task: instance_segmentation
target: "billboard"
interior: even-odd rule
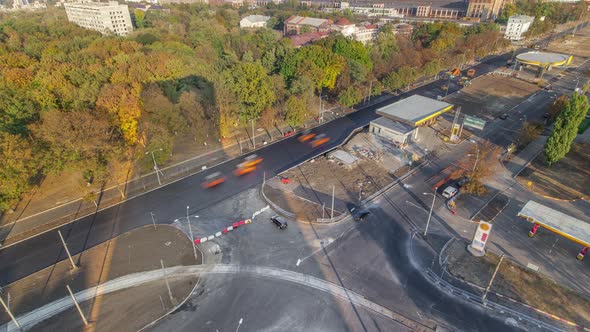
[[[472,248],[478,251],[483,252],[488,239],[492,228],[492,224],[482,221],[481,220],[477,228],[472,242],[471,245]]]
[[[481,130],[483,130],[484,127],[486,123],[486,121],[476,117],[465,115],[464,121],[463,122],[464,126],[466,126]]]

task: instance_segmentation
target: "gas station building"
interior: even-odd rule
[[[437,117],[453,108],[452,104],[418,95],[414,95],[378,109],[375,112],[382,117],[370,122],[369,132],[379,135],[402,145],[412,142],[418,137],[418,127],[425,126],[434,123]]]

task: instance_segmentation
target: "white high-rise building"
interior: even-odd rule
[[[527,31],[533,22],[534,21],[534,17],[522,15],[514,15],[509,17],[506,28],[505,34],[505,38],[512,40],[519,40],[523,38],[523,34]]]
[[[112,1],[107,3],[97,2],[87,2],[63,3],[69,21],[78,25],[84,28],[98,31],[104,34],[110,33],[123,36],[133,31],[132,22],[127,5],[120,5],[117,1]]]

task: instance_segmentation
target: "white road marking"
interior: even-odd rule
[[[299,266],[301,262],[301,259],[298,259],[296,265],[297,266]]]

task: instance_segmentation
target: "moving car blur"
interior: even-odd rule
[[[242,163],[238,164],[236,169],[233,171],[234,175],[239,176],[252,172],[256,170],[258,164],[260,164],[263,160],[264,159],[260,157],[255,154],[249,156],[247,156]]]
[[[202,187],[205,189],[211,188],[216,186],[224,182],[226,178],[219,172],[215,172],[205,177],[205,181],[202,183]]]
[[[305,142],[311,139],[317,135],[315,133],[307,132],[302,134],[298,137],[298,141],[301,142]]]
[[[324,134],[322,134],[315,136],[315,137],[311,142],[311,146],[314,148],[322,145],[326,143],[330,140],[330,139],[331,138]]]

